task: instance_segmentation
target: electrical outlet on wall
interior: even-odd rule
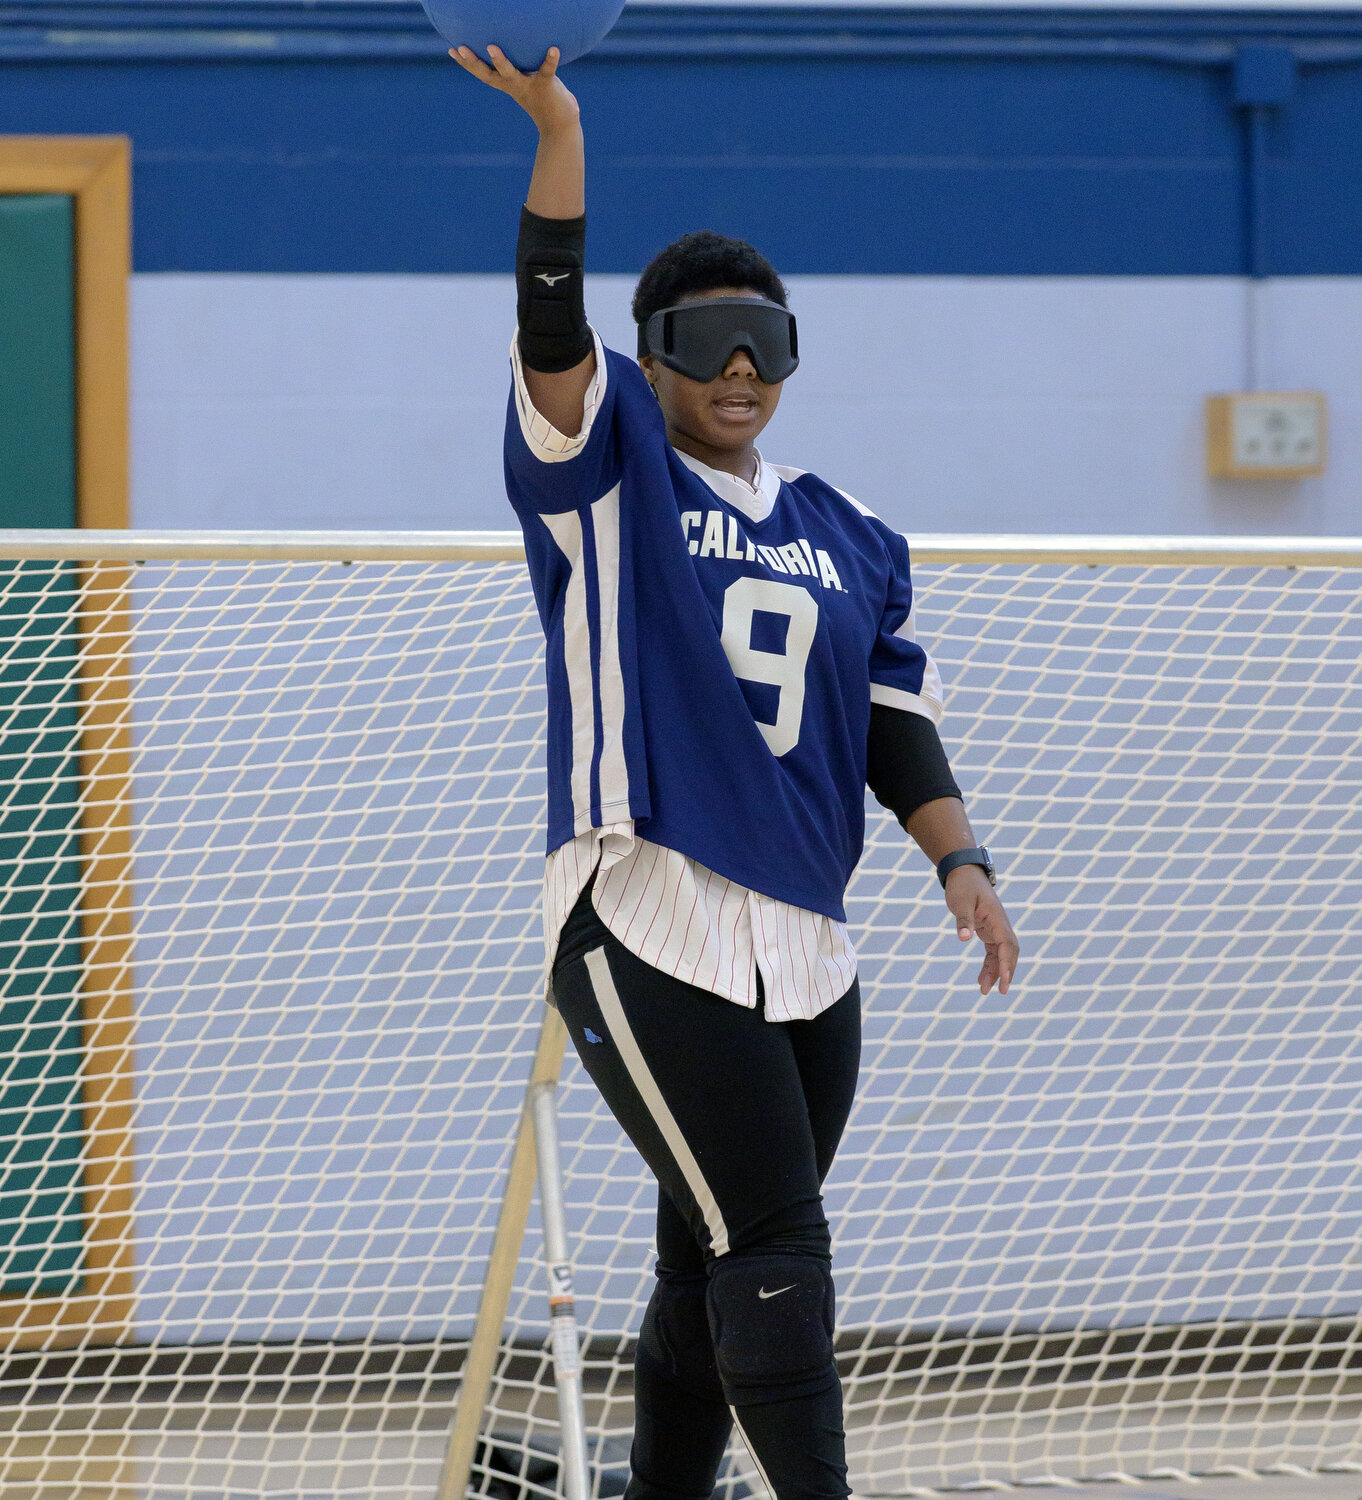
[[[1323,393],[1307,391],[1287,392],[1240,392],[1207,397],[1207,471],[1212,477],[1281,479],[1303,477],[1324,472],[1326,455],[1326,402]]]

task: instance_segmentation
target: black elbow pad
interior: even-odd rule
[[[547,219],[522,208],[516,262],[517,304],[520,355],[527,368],[544,373],[557,373],[573,368],[588,356],[594,344],[584,309],[585,216],[572,219]]]
[[[953,776],[935,724],[922,714],[872,703],[867,748],[867,785],[880,803],[894,813],[901,825],[925,803],[949,796],[964,800]]]

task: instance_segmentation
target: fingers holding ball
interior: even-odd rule
[[[513,69],[522,72],[540,71],[552,46],[560,49],[560,62],[571,62],[596,46],[620,17],[624,0],[524,0],[512,7],[499,0],[421,0],[427,15],[435,29],[450,43],[457,60],[467,67],[467,62],[458,52],[466,48],[486,66],[494,65],[492,51],[482,39],[496,37],[498,49]]]

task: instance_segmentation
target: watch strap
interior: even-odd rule
[[[954,851],[945,857],[936,865],[937,875],[943,889],[945,888],[947,876],[956,868],[968,864],[977,865],[984,869],[991,885],[996,885],[996,877],[992,860],[986,845]]]

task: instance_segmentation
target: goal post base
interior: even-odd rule
[[[537,1176],[536,1132],[531,1106],[536,1087],[555,1085],[560,1077],[568,1034],[556,1008],[546,1002],[531,1072],[482,1291],[475,1327],[461,1381],[436,1500],[464,1500],[484,1417],[522,1248]]]

